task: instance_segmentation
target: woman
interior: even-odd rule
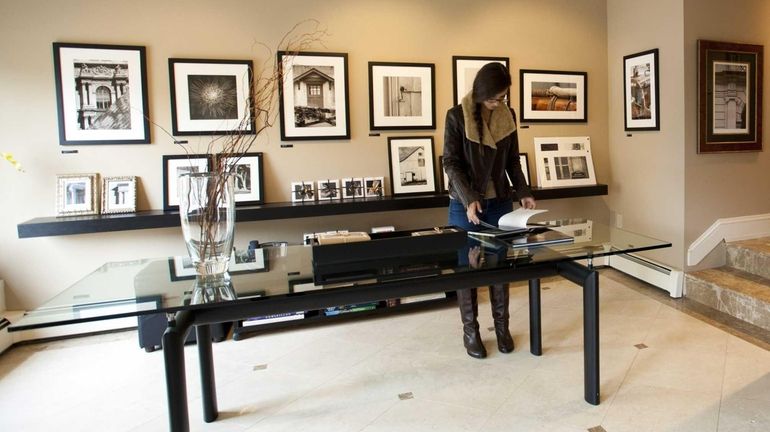
[[[515,115],[505,102],[512,81],[506,67],[494,61],[482,67],[476,75],[471,92],[462,99],[461,104],[449,109],[446,119],[443,159],[444,169],[449,179],[450,204],[449,209],[449,224],[471,231],[482,221],[496,226],[500,217],[513,210],[513,199],[515,195],[524,208],[535,209],[535,202],[527,185],[520,165],[518,139]],[[486,358],[486,351],[479,334],[477,292],[475,288],[456,291],[463,325],[463,342],[468,354],[476,358]],[[507,284],[490,286],[489,293],[499,352],[510,353],[514,348],[514,343],[508,328],[509,318],[509,292]],[[514,188],[509,187],[507,173]]]

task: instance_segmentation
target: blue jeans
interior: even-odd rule
[[[498,220],[505,214],[513,211],[513,202],[511,199],[503,200],[493,199],[481,200],[482,213],[478,214],[479,219],[494,226],[498,226]],[[448,224],[456,226],[468,231],[479,229],[479,226],[468,221],[466,210],[461,201],[454,199],[450,199],[448,215]]]

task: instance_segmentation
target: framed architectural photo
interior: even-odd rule
[[[659,89],[659,83],[658,48],[625,56],[623,68],[624,74],[624,103],[625,131],[660,130]]]
[[[385,193],[384,188],[384,177],[366,177],[364,180],[365,186],[364,193],[366,197],[383,197]]]
[[[102,183],[102,201],[101,212],[104,214],[117,213],[130,213],[136,211],[136,203],[137,181],[136,176],[124,176],[120,177],[104,177]]]
[[[529,70],[521,69],[520,74],[520,114],[522,122],[587,122],[587,73],[583,72],[552,71],[540,70]]]
[[[342,180],[342,199],[357,198],[364,198],[364,178],[346,178]]]
[[[370,130],[390,130],[435,129],[435,65],[424,63],[401,63],[369,62],[369,100]]]
[[[698,153],[730,152],[741,151],[762,151],[762,145],[763,46],[699,40],[698,45],[698,108],[699,112],[698,131]]]
[[[68,175],[57,175],[57,199],[56,212],[57,216],[93,215],[99,213],[99,191],[98,174],[68,174]]]
[[[314,181],[302,181],[298,182],[291,182],[291,198],[292,202],[303,202],[314,201],[316,200],[315,185]]]
[[[536,163],[538,183],[539,187],[559,187],[589,185],[596,185],[596,180],[590,146],[590,137],[534,137]]]
[[[163,162],[164,205],[164,211],[179,210],[178,181],[180,175],[188,173],[208,172],[209,168],[209,157],[206,155],[163,155]]]
[[[323,180],[318,180],[317,185],[317,192],[318,200],[333,200],[340,199],[341,195],[340,187],[340,183],[338,179],[325,179]]]
[[[279,84],[279,109],[281,124],[281,140],[315,140],[350,139],[347,53],[314,53],[310,52],[290,53],[280,50],[277,55],[283,83]]]
[[[473,82],[478,71],[485,65],[492,62],[499,62],[509,69],[509,57],[486,57],[464,56],[453,56],[453,85],[454,104],[456,105],[461,103],[462,98],[472,90]],[[510,96],[508,99],[510,104]]]
[[[393,196],[406,195],[431,194],[436,193],[435,169],[434,164],[433,137],[388,137],[388,143],[391,190]]]
[[[226,162],[228,166],[234,165],[231,169],[235,175],[234,184],[234,194],[236,206],[241,206],[258,205],[264,203],[263,168],[263,154],[259,152],[257,153],[247,153],[239,157],[228,158]]]
[[[210,60],[169,58],[169,69],[173,135],[209,135],[254,133],[253,115],[251,109],[252,70],[253,66],[252,60]]]
[[[71,43],[53,43],[53,50],[59,129],[59,140],[61,145],[114,144],[145,144],[150,142],[149,115],[147,92],[146,51],[144,46],[102,45]]]

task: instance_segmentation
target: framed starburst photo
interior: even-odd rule
[[[169,69],[173,135],[217,135],[254,133],[253,115],[250,104],[253,62],[249,60],[210,60],[169,58]]]

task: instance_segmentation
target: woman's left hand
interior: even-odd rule
[[[536,203],[533,197],[525,197],[520,200],[521,206],[526,209],[535,209],[536,207]]]

